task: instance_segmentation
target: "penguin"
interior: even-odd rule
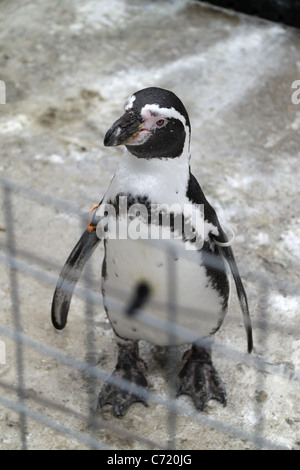
[[[196,407],[201,412],[210,399],[215,399],[225,406],[227,400],[225,386],[213,364],[210,339],[221,326],[228,310],[231,291],[231,278],[233,276],[245,326],[249,353],[253,350],[252,328],[247,298],[229,240],[218,219],[216,212],[206,198],[198,182],[191,172],[190,159],[191,126],[188,114],[181,100],[171,91],[156,87],[149,87],[136,92],[125,101],[123,113],[105,133],[104,147],[125,145],[125,151],[119,166],[101,202],[92,212],[92,219],[63,267],[54,293],[52,307],[52,323],[58,330],[65,327],[73,291],[86,262],[95,250],[100,240],[104,241],[104,257],[102,265],[102,290],[104,306],[116,339],[118,352],[116,368],[98,396],[98,409],[111,404],[116,417],[122,418],[133,402],[141,402],[147,407],[147,392],[146,365],[139,354],[139,341],[143,340],[155,345],[170,347],[187,343],[188,348],[183,357],[184,363],[179,373],[177,395],[188,394]],[[120,386],[121,379],[129,386]]]

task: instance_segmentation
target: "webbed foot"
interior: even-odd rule
[[[197,409],[202,411],[207,403],[210,399],[216,399],[226,406],[226,391],[223,383],[219,375],[213,365],[210,352],[206,349],[197,345],[193,345],[191,349],[184,354],[183,359],[186,359],[186,362],[179,374],[180,382],[177,397],[182,394],[186,394],[191,396]]]
[[[142,402],[145,406],[149,406],[146,401],[147,397],[147,392],[144,387],[147,387],[147,381],[144,374],[146,370],[146,364],[139,356],[137,343],[128,343],[124,344],[118,344],[118,360],[115,371],[113,372],[108,381],[103,387],[98,397],[98,407],[101,408],[105,405],[108,404],[112,405],[114,413],[118,418],[122,418],[132,403],[137,402]]]

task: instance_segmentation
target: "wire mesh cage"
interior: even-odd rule
[[[213,351],[229,367],[234,363],[255,381],[256,398],[251,402],[253,423],[250,427],[236,424],[234,419],[222,419],[222,412],[199,413],[186,401],[175,399],[174,380],[177,374],[176,364],[179,352],[172,347],[165,351],[164,364],[159,371],[166,370],[168,379],[162,391],[153,389],[146,391],[150,407],[158,407],[164,428],[164,441],[155,438],[155,429],[151,433],[143,432],[143,423],[130,427],[127,421],[116,421],[109,410],[101,414],[96,410],[96,399],[99,383],[110,378],[110,371],[104,365],[107,355],[105,351],[100,352],[102,363],[96,350],[95,336],[99,328],[95,312],[101,309],[101,297],[90,266],[82,282],[75,290],[76,298],[81,298],[79,306],[85,311],[85,332],[78,335],[78,327],[70,333],[57,333],[49,327],[47,333],[49,341],[41,341],[33,331],[28,331],[22,299],[23,277],[33,279],[38,289],[46,285],[49,293],[54,287],[60,266],[31,252],[19,249],[16,244],[17,222],[14,210],[16,199],[41,204],[45,202],[57,212],[72,211],[77,215],[80,227],[82,218],[86,221],[86,215],[69,204],[21,186],[7,179],[1,178],[5,227],[1,244],[1,261],[9,276],[10,318],[0,324],[1,346],[1,392],[0,401],[2,409],[14,411],[14,419],[6,417],[15,436],[14,441],[16,447],[26,449],[31,440],[32,432],[55,432],[54,439],[59,435],[64,437],[64,446],[98,449],[184,449],[184,443],[178,439],[182,422],[186,420],[191,428],[203,432],[211,433],[236,441],[242,441],[244,448],[289,449],[276,434],[272,439],[264,426],[264,407],[268,406],[268,395],[266,383],[271,379],[282,383],[282,388],[289,389],[288,400],[297,400],[300,376],[291,363],[275,363],[265,359],[263,354],[248,354],[228,342],[222,342],[219,338],[213,342]],[[263,292],[264,303],[255,315],[254,330],[260,346],[267,348],[269,334],[289,335],[290,341],[298,342],[299,330],[269,319],[268,312],[271,307],[268,298],[269,293],[279,291],[289,295],[297,295],[299,287],[281,279],[271,278],[259,273],[249,272],[242,266],[242,276],[250,283],[256,284]],[[172,301],[176,272],[176,263],[169,269],[170,301],[165,307],[170,313],[169,321],[156,325],[160,329],[165,328],[168,334],[174,335],[176,326],[176,304]],[[65,405],[70,393],[81,395],[81,399],[86,401],[83,411],[75,405]],[[76,344],[80,339],[84,342],[85,355],[76,355],[76,348],[64,348],[69,340]],[[110,292],[110,301],[114,303],[116,309],[122,309],[122,292]],[[56,386],[51,390],[56,374],[61,378],[67,371],[67,378],[57,394]],[[139,320],[147,325],[157,321],[145,312],[140,312]],[[175,334],[185,334],[188,344],[194,337],[193,331],[185,331],[178,329]],[[32,369],[37,369],[40,377],[39,391],[36,390],[36,377],[32,378]],[[102,327],[112,343],[109,328],[102,316],[101,323]],[[133,413],[147,413],[148,409],[141,410],[139,403]],[[121,388],[129,387],[125,380],[118,384]],[[50,325],[50,309],[45,314]],[[38,424],[42,430],[32,427],[33,422]],[[81,390],[76,383],[77,379],[81,384]],[[77,318],[82,328],[83,320]],[[69,337],[76,332],[76,338]]]

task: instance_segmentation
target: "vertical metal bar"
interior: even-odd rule
[[[177,287],[176,264],[175,260],[176,256],[175,251],[169,247],[166,251],[168,272],[167,273],[168,278],[167,282],[168,292],[168,302],[167,309],[169,326],[169,344],[167,360],[168,389],[170,402],[173,401],[176,391],[176,367],[177,357],[176,353],[177,349],[175,345],[176,341],[177,305]],[[167,419],[169,442],[168,448],[171,450],[176,450],[176,434],[177,416],[172,407],[169,407]]]
[[[269,303],[270,283],[267,278],[261,283],[260,288],[261,292],[260,297],[260,306],[261,318],[256,341],[259,346],[263,351],[267,351],[267,342],[269,329],[268,318]],[[265,398],[264,396],[265,390],[264,391],[265,377],[265,372],[257,370],[256,389],[255,414],[257,421],[255,425],[255,440],[259,448],[259,443],[262,438],[263,440],[264,423],[264,419],[260,420],[260,417],[263,417],[262,409]]]
[[[16,247],[14,225],[14,221],[11,197],[11,191],[8,187],[4,187],[4,209],[6,232],[6,250],[12,261],[10,268],[10,286],[12,310],[12,319],[15,332],[22,333],[22,328],[19,297],[19,291],[17,271],[17,267],[13,264],[16,257]],[[24,386],[24,364],[23,347],[20,342],[16,341],[15,345],[16,355],[17,381],[17,394],[20,405],[24,404],[25,397]],[[27,450],[26,427],[26,415],[20,411],[19,416],[20,434],[21,446],[23,450]]]
[[[86,361],[91,367],[96,366],[95,332],[94,316],[95,310],[94,302],[90,302],[87,297],[85,300],[85,312],[86,334]],[[96,404],[96,396],[97,378],[87,371],[86,378],[87,378],[88,408],[89,406],[88,415],[88,427],[91,438],[96,439],[96,433],[95,435],[97,421],[95,412]],[[93,283],[93,275],[91,265],[91,263],[88,263],[84,275],[85,289],[90,290]]]
[[[89,295],[93,285],[93,275],[91,262],[88,262],[83,272],[83,280],[86,291],[85,299],[85,318],[86,340],[85,362],[88,364],[87,369],[84,373],[84,379],[86,380],[88,413],[87,420],[88,418],[88,431],[90,435],[92,443],[97,440],[96,431],[97,420],[95,412],[96,404],[96,397],[97,377],[91,373],[89,368],[96,366],[95,332],[95,324],[94,320],[95,308],[95,303],[90,300]],[[81,232],[87,223],[87,219],[85,216],[81,218],[80,230]],[[91,449],[95,449],[94,445],[92,444]]]

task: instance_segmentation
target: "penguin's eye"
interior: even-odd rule
[[[156,126],[161,127],[164,125],[165,121],[164,119],[158,119],[160,120],[156,121]]]

